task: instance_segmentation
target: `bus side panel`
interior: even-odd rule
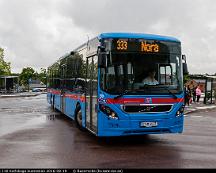
[[[72,117],[72,110],[70,108],[71,101],[70,98],[64,97],[65,101],[64,101],[66,105],[65,106],[65,114],[70,117]]]
[[[66,115],[73,119],[74,119],[75,105],[75,100],[74,100],[70,98],[66,97],[65,100],[66,98],[65,104],[66,102],[65,113]]]
[[[60,112],[61,110],[61,98],[60,94],[55,94],[54,100],[55,106],[55,108],[59,110]]]
[[[67,97],[65,97],[66,101],[65,99],[66,106],[65,107],[65,113],[63,113],[69,117],[74,120],[75,119],[75,115],[76,107],[78,104],[81,106],[82,116],[82,126],[85,127],[86,127],[85,122],[85,102],[80,100],[75,99]]]
[[[51,103],[52,93],[48,92],[47,93],[47,101],[50,105]]]
[[[82,113],[82,126],[86,128],[86,115],[85,102],[80,102]]]

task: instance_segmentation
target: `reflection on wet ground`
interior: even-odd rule
[[[45,100],[44,99],[44,95],[40,95],[42,96],[37,96],[36,98],[28,98],[30,97],[22,98],[9,98],[1,99],[0,102],[0,117],[1,115],[0,124],[0,136],[20,130],[25,129],[27,129],[37,125],[41,125],[41,124],[46,122],[46,118],[45,115],[50,113],[50,109],[47,105]],[[31,102],[32,99],[34,100],[34,103]],[[44,101],[44,104],[40,104],[43,103]]]

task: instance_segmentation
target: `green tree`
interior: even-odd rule
[[[46,81],[47,73],[45,68],[41,68],[41,71],[37,74],[37,78],[44,84],[46,84]]]
[[[11,66],[10,62],[5,62],[4,57],[4,49],[0,48],[0,75],[10,75],[11,73]]]
[[[21,85],[28,86],[29,82],[29,80],[34,79],[36,79],[36,75],[37,77],[35,70],[31,67],[26,67],[22,69],[22,71],[19,76],[19,82]]]
[[[189,79],[190,81],[190,76],[188,75],[184,75],[183,77],[183,81],[184,85]]]

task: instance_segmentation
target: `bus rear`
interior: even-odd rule
[[[183,103],[184,99],[183,86],[182,57],[181,56],[181,45],[180,41],[174,38],[154,35],[140,34],[128,34],[109,33],[105,34],[101,34],[100,39],[101,43],[100,47],[98,63],[98,86],[97,121],[97,136],[113,136],[136,135],[148,134],[169,133],[181,133],[183,130],[183,113],[184,107]],[[154,70],[154,77],[156,82],[150,83],[146,83],[145,80],[148,76],[150,70]]]

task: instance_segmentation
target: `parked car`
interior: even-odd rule
[[[38,88],[34,88],[33,87],[32,92],[42,92],[42,89]]]

